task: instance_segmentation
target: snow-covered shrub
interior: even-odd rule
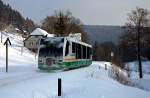
[[[128,78],[130,78],[131,74],[130,65],[127,64],[126,70]]]
[[[121,56],[120,56],[116,54],[116,56],[115,54],[112,58],[112,64],[113,64],[121,68],[125,67],[124,66],[124,64],[121,58]]]
[[[130,79],[128,77],[127,72],[126,72],[120,68],[114,65],[112,65],[109,69],[108,73],[109,77],[113,78],[114,79],[123,84],[128,85],[133,85],[133,83],[131,83]]]

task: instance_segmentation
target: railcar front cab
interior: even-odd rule
[[[56,69],[65,69],[74,68],[82,66],[89,65],[92,63],[92,46],[82,42],[69,37],[54,37],[50,38],[45,38],[41,39],[40,44],[39,50],[38,55],[39,53],[38,64],[38,68],[41,69],[49,70]]]
[[[41,69],[49,70],[50,69],[59,69],[58,63],[59,64],[61,64],[63,60],[63,54],[64,42],[64,38],[62,37],[52,37],[50,38],[45,38],[41,39],[40,44],[40,46],[38,50],[39,50],[38,53],[38,68]]]

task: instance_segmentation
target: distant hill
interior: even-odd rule
[[[88,33],[89,37],[91,43],[94,43],[96,41],[100,43],[103,42],[107,41],[111,41],[115,44],[117,45],[119,41],[119,38],[123,31],[122,27],[120,26],[110,26],[96,25],[84,25],[84,30]]]

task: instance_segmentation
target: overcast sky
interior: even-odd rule
[[[150,0],[1,0],[5,2],[5,3],[9,3],[12,7],[13,8],[19,11],[24,17],[28,17],[35,21],[36,23],[40,23],[47,15],[51,15],[53,14],[55,10],[68,10],[72,12],[73,16],[74,16],[80,19],[84,24],[95,25],[123,25],[126,20],[127,16],[127,13],[134,9],[138,6],[139,7],[148,8],[146,9],[150,10]]]

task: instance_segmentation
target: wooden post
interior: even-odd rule
[[[21,56],[23,53],[23,46],[21,46]]]
[[[105,70],[107,70],[107,64],[105,64]]]
[[[1,33],[1,43],[4,41],[2,40],[3,38],[2,32]]]
[[[58,96],[61,96],[61,78],[58,78]]]

